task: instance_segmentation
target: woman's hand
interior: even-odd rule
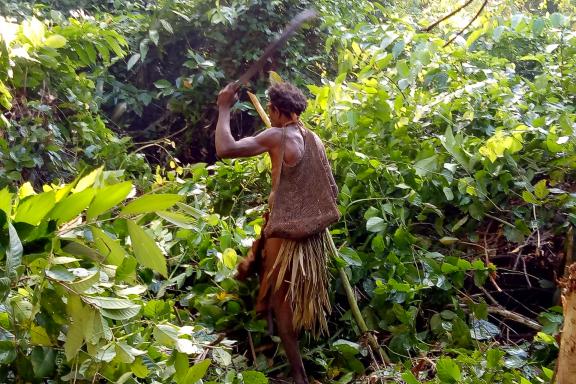
[[[239,86],[236,82],[230,83],[219,92],[217,101],[217,105],[221,108],[230,108],[238,101],[238,97],[237,93]]]

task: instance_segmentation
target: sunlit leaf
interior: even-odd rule
[[[127,220],[128,230],[135,256],[140,264],[157,272],[167,278],[168,276],[166,261],[164,256],[155,241],[141,228],[134,222],[130,220]]]

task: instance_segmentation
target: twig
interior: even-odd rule
[[[484,1],[477,13],[474,16],[464,28],[463,28],[452,38],[442,47],[444,47],[448,46],[450,44],[468,28],[479,16],[486,6],[488,2],[488,0],[484,0]]]
[[[485,213],[485,216],[497,221],[512,228],[516,229],[516,226],[513,224],[509,222],[497,217],[487,213]]]
[[[468,1],[447,15],[438,20],[430,25],[424,29],[423,30],[424,32],[428,32],[434,28],[442,22],[448,19],[468,6],[474,1],[472,0],[468,0]]]
[[[538,331],[542,331],[542,326],[535,321],[523,315],[509,310],[499,306],[488,306],[487,311],[490,314],[497,315],[506,319],[516,322],[534,330]],[[465,310],[469,311],[467,304],[460,304],[460,307]]]
[[[353,315],[359,328],[362,333],[367,335],[367,339],[372,349],[379,352],[381,358],[385,364],[390,364],[390,360],[388,356],[378,343],[375,337],[369,330],[362,316],[354,295],[353,290],[351,286],[347,276],[343,268],[339,268],[339,274],[342,281],[345,292]]]
[[[248,340],[251,353],[253,360],[254,363],[256,363],[257,359],[254,347],[252,336],[250,331],[248,331]]]
[[[499,307],[489,306],[488,309],[488,313],[498,315],[506,319],[514,321],[518,323],[526,326],[537,331],[542,331],[542,326],[535,321],[523,315],[508,310],[504,308]]]
[[[574,259],[574,226],[569,226],[566,237],[566,245],[564,274],[564,278],[567,278],[569,275],[569,266],[573,263]]]
[[[537,205],[533,204],[533,211],[534,221],[536,222],[537,240],[536,256],[540,256],[541,254],[541,237],[538,224],[537,225],[536,206]]]
[[[492,222],[491,221],[488,225],[484,234],[484,250],[486,263],[487,267],[490,263],[488,251],[487,242],[486,240],[487,234],[491,226]],[[502,292],[502,290],[497,283],[492,273],[489,273],[489,277],[492,283],[497,290],[498,292]]]

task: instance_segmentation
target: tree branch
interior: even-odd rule
[[[468,1],[447,15],[443,17],[424,29],[423,31],[425,32],[429,32],[430,31],[442,22],[448,19],[468,6],[474,1],[472,0],[468,0]]]
[[[484,0],[484,1],[477,13],[474,16],[464,28],[463,28],[452,38],[442,47],[444,47],[448,46],[450,44],[468,28],[479,16],[482,12],[486,6],[488,2],[488,0]]]

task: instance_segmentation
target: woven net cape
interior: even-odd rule
[[[320,139],[310,130],[304,129],[304,154],[298,163],[292,166],[281,163],[280,173],[274,187],[274,198],[271,204],[272,208],[269,221],[266,227],[265,234],[267,238],[276,237],[287,239],[303,239],[320,232],[338,220],[340,216],[336,203],[337,189]],[[283,159],[285,135],[284,130],[282,141],[282,154],[281,159]]]

